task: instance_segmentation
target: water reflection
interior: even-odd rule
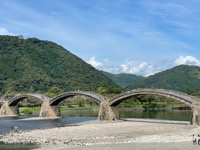
[[[25,145],[21,144],[9,144],[11,145],[7,144],[9,145],[0,144],[0,149],[3,150],[28,150],[38,148],[40,147],[36,145],[29,145],[25,144],[27,145],[23,144]]]
[[[120,118],[144,118],[142,119],[148,118],[155,119],[168,120],[185,121],[190,121],[192,116],[192,111],[190,110],[144,110],[126,109],[119,109],[119,112]],[[98,111],[90,110],[84,110],[86,111],[80,110],[72,110],[68,111],[63,111],[62,113],[62,117],[98,117]]]
[[[98,117],[98,110],[70,110],[66,111],[62,111],[61,113],[62,117]]]
[[[185,121],[190,121],[192,114],[193,113],[189,110],[181,110],[183,111],[177,110],[120,110],[120,118],[145,118],[143,119],[148,118],[155,119],[168,120]]]

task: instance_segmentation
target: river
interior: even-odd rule
[[[27,130],[40,129],[57,127],[58,125],[63,126],[69,126],[74,125],[78,123],[97,120],[98,112],[99,111],[87,110],[67,110],[69,111],[65,111],[61,112],[62,116],[61,118],[53,119],[41,119],[35,115],[39,115],[36,112],[33,116],[29,116],[9,117],[4,117],[0,118],[0,132],[9,132],[12,126],[16,126],[21,130]],[[154,119],[167,120],[186,121],[190,121],[192,114],[190,110],[150,110],[148,111],[142,110],[122,109],[121,109],[119,113],[120,114],[120,118],[141,118],[145,119],[147,118]]]

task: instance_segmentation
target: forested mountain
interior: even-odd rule
[[[181,65],[145,78],[143,77],[130,74],[113,74],[97,70],[67,50],[53,42],[40,40],[36,38],[23,39],[22,37],[14,36],[0,36],[0,95],[10,92],[18,93],[21,92],[39,92],[44,93],[52,87],[58,87],[64,91],[75,90],[83,90],[96,91],[100,87],[114,89],[121,89],[118,85],[122,87],[127,87],[127,90],[138,88],[159,88],[170,89],[185,92],[200,91],[200,67],[194,66]]]
[[[53,86],[63,89],[63,91],[76,90],[86,90],[95,91],[98,87],[113,88],[121,88],[113,82],[99,71],[94,68],[90,65],[85,62],[62,47],[53,42],[40,40],[36,38],[32,38],[24,39],[22,37],[14,36],[0,36],[0,95],[4,94],[9,91],[10,92],[45,92]]]
[[[137,81],[144,78],[145,77],[135,75],[133,74],[127,74],[123,73],[119,74],[114,74],[103,71],[100,71],[114,82],[122,87],[122,88],[126,88],[128,86],[132,85]]]
[[[132,86],[127,87],[127,89],[144,88],[160,88],[169,89],[190,93],[194,91],[199,91],[200,89],[200,67],[196,66],[181,65],[176,67],[175,67],[148,77],[138,81],[131,85]]]

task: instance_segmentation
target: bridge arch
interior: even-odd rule
[[[99,94],[94,93],[90,92],[82,91],[74,91],[72,92],[67,92],[59,95],[55,97],[50,100],[50,106],[54,106],[57,105],[62,101],[69,98],[76,96],[85,96],[91,98],[98,104],[103,100],[107,99],[107,98]]]
[[[149,94],[158,95],[172,98],[181,102],[184,103],[190,107],[192,107],[192,103],[200,102],[200,99],[199,99],[196,97],[188,95],[184,93],[170,90],[162,89],[134,89],[136,90],[129,91],[121,94],[116,97],[112,98],[114,99],[109,100],[110,106],[116,106],[120,104],[122,102],[128,99],[129,98],[140,95],[144,95]]]
[[[25,94],[23,95],[18,95],[12,98],[8,103],[9,106],[15,106],[21,101],[26,98],[31,98],[36,99],[42,102],[50,100],[51,99],[43,95],[39,94]]]

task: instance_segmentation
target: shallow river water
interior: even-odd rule
[[[42,119],[38,117],[34,116],[28,116],[10,117],[6,117],[0,118],[0,132],[8,132],[10,131],[12,126],[16,126],[21,130],[29,130],[38,129],[51,128],[59,126],[69,126],[74,125],[78,123],[97,120],[98,115],[98,111],[86,110],[72,110],[68,111],[62,112],[62,116],[61,118],[53,119]],[[127,110],[120,110],[119,115],[120,113],[120,118],[141,118],[146,119],[144,118],[167,120],[186,121],[190,121],[192,115],[191,111],[187,110],[182,111],[168,110],[154,110],[148,111],[125,109]]]

